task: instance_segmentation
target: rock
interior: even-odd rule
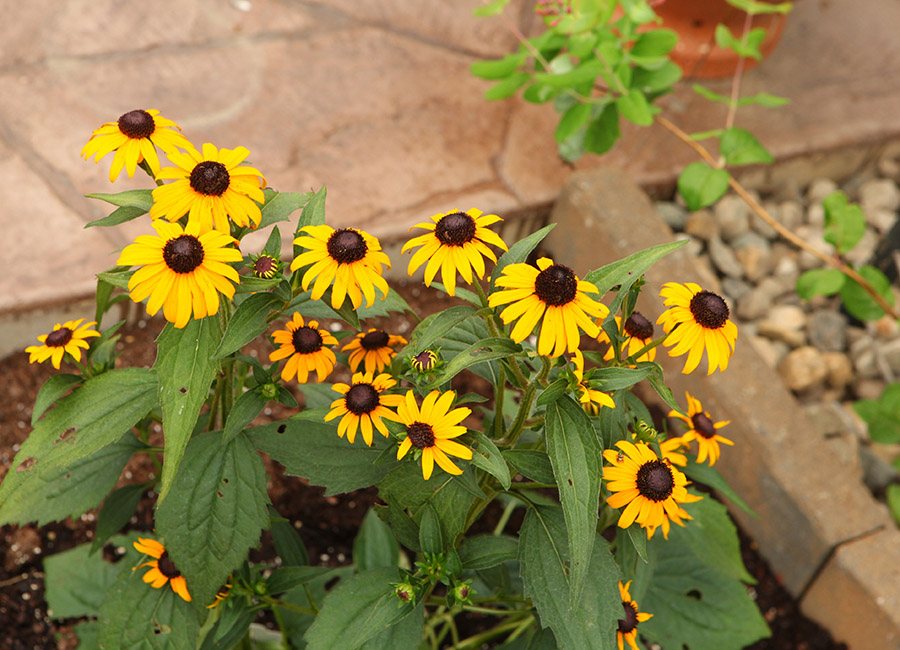
[[[702,210],[698,210],[689,214],[684,227],[684,231],[691,236],[707,241],[714,237],[718,236],[718,226],[715,218],[709,210]]]
[[[896,156],[896,154],[886,153],[880,156],[877,162],[877,170],[880,176],[896,181],[900,180],[900,161]]]
[[[655,203],[654,207],[661,218],[675,231],[684,231],[688,216],[688,211],[684,207],[668,201],[660,201]]]
[[[758,286],[738,300],[736,312],[739,318],[746,321],[755,320],[765,316],[772,307],[775,298],[783,292],[783,288],[777,280],[773,278],[764,278]]]
[[[783,342],[793,348],[803,346],[806,342],[804,328],[806,324],[806,314],[799,307],[788,305],[776,305],[767,314],[758,324],[758,335],[764,337]]]
[[[795,231],[803,222],[804,216],[803,208],[800,202],[791,200],[780,203],[780,212],[781,224],[791,231]]]
[[[727,277],[722,280],[722,287],[724,292],[730,299],[736,303],[744,296],[751,291],[753,287],[746,282],[740,279],[729,277]]]
[[[714,214],[722,239],[729,242],[749,231],[750,227],[750,209],[743,199],[735,195],[726,195],[714,206]]]
[[[846,260],[857,266],[870,263],[872,257],[879,242],[879,237],[873,227],[868,227],[860,240],[853,249],[844,254]]]
[[[865,182],[860,188],[859,194],[860,198],[860,204],[864,212],[869,213],[870,211],[883,210],[895,213],[900,206],[900,189],[893,180],[887,179],[873,179]]]
[[[852,382],[854,376],[852,363],[847,355],[841,352],[831,351],[821,353],[827,367],[827,376],[826,380],[829,387],[836,389],[843,389]]]
[[[756,283],[771,272],[773,265],[773,261],[770,244],[765,238],[757,233],[751,231],[731,241],[735,255],[741,266],[745,277],[752,282]]]
[[[900,339],[895,339],[884,343],[878,342],[876,349],[876,353],[882,357],[892,372],[896,375],[900,374]]]
[[[885,382],[879,379],[870,379],[860,379],[856,380],[852,387],[852,391],[858,400],[877,400],[881,395],[885,387]]]
[[[743,270],[741,264],[732,249],[725,244],[717,235],[708,241],[708,250],[710,259],[715,267],[723,274],[729,277],[740,278],[743,276]]]
[[[820,178],[812,181],[809,186],[806,197],[807,203],[810,205],[820,203],[829,195],[838,189],[837,185],[833,180],[826,178]]]
[[[805,405],[803,408],[815,427],[818,429],[823,436],[827,436],[852,431],[852,427],[847,424],[843,407],[838,402],[825,402]]]
[[[878,208],[865,211],[866,222],[873,227],[881,234],[887,233],[893,226],[898,219],[898,215],[896,211],[882,208]]]
[[[810,226],[801,226],[796,229],[796,234],[811,248],[819,251],[827,256],[831,256],[835,253],[833,246],[825,241],[823,237],[823,229]],[[800,251],[798,261],[802,270],[807,270],[824,266],[825,262],[820,258],[807,250]]]
[[[863,479],[866,485],[872,491],[883,490],[889,485],[900,479],[900,472],[886,459],[874,452],[874,448],[883,447],[883,445],[874,445],[871,447],[864,445],[859,445],[859,457],[863,473]]]
[[[753,211],[751,211],[750,218],[750,224],[752,231],[764,237],[769,240],[776,240],[779,236],[778,232]],[[778,223],[782,223],[781,207],[778,203],[767,201],[762,204],[763,209]]]
[[[874,340],[869,336],[865,336],[851,343],[849,347],[849,355],[853,362],[856,374],[861,378],[868,379],[880,377],[880,373],[876,363],[874,348]]]
[[[821,386],[827,376],[827,368],[820,352],[811,346],[803,346],[789,352],[778,366],[778,371],[782,378],[790,389],[797,392],[803,392]]]
[[[900,324],[888,315],[885,315],[877,320],[870,323],[877,337],[881,339],[889,339],[897,337],[900,332]]]
[[[772,273],[772,277],[776,279],[782,286],[786,287],[785,291],[791,291],[796,289],[796,283],[800,273],[796,253],[795,255],[782,257],[774,266]]]
[[[686,240],[688,241],[683,250],[688,257],[695,258],[702,254],[704,247],[702,241],[692,237],[685,233],[681,232],[675,234],[675,239],[679,241]]]
[[[825,221],[825,212],[824,207],[820,204],[814,204],[809,207],[806,213],[806,222],[809,226],[817,228],[823,228]]]
[[[789,351],[788,345],[780,341],[775,341],[758,336],[751,336],[749,339],[753,347],[767,365],[771,368],[775,369]]]
[[[808,321],[808,334],[811,345],[823,351],[834,351],[839,352],[845,350],[847,343],[846,333],[847,327],[847,321],[841,314],[831,310],[820,310],[812,313]]]

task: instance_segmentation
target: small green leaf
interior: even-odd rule
[[[715,32],[715,37],[716,43],[720,48],[729,49],[736,53],[739,57],[752,58],[759,60],[763,59],[759,48],[766,35],[766,30],[763,28],[755,28],[750,30],[743,39],[736,39],[725,25],[717,24]]]
[[[431,382],[419,388],[425,391],[436,389],[466,368],[495,359],[504,359],[522,350],[521,346],[506,338],[488,338],[476,342],[462,350],[438,370]]]
[[[833,268],[826,268],[824,269],[812,269],[805,272],[798,278],[796,285],[797,294],[804,300],[809,300],[817,295],[832,295],[839,292],[845,283],[846,277],[840,270]]]
[[[315,192],[309,199],[304,206],[295,229],[295,234],[299,234],[300,229],[306,226],[325,225],[325,205],[327,194],[327,190],[326,186],[322,186],[319,191]],[[298,248],[295,244],[294,251],[296,257]]]
[[[290,216],[297,210],[303,208],[313,196],[312,192],[301,193],[295,192],[289,192],[281,193],[266,189],[266,200],[261,209],[261,220],[256,229],[261,230],[276,223],[289,220]],[[280,246],[275,250],[269,251],[275,253],[280,251]]]
[[[536,404],[539,406],[545,406],[559,399],[566,391],[569,381],[564,377],[560,377],[553,382],[539,393]]]
[[[636,526],[629,526],[625,531],[630,542],[639,558],[645,563],[649,562],[646,549],[647,539],[645,531],[643,528]]]
[[[720,140],[720,150],[728,165],[742,165],[762,163],[767,164],[774,162],[774,158],[758,141],[750,132],[744,129],[734,127],[724,131]]]
[[[511,1],[509,0],[494,0],[473,9],[473,16],[478,17],[488,17],[497,15],[501,13],[506,5]]]
[[[505,490],[510,488],[511,479],[507,465],[500,452],[492,440],[479,430],[470,430],[469,434],[474,438],[473,454],[472,463],[498,479]]]
[[[599,389],[605,391],[613,391],[625,388],[629,388],[651,375],[659,367],[655,364],[650,362],[641,362],[633,368],[623,367],[606,367],[597,369],[592,376],[591,382],[598,382]]]
[[[432,504],[426,502],[421,511],[421,518],[419,522],[419,544],[423,553],[434,554],[443,552],[446,546],[443,536],[440,521],[436,512]]]
[[[230,412],[224,428],[224,439],[226,443],[236,436],[265,408],[269,400],[262,395],[259,388],[254,388],[243,393],[236,399]]]
[[[790,99],[763,92],[739,99],[737,103],[739,107],[750,105],[757,105],[768,108],[776,108],[790,104]]]
[[[630,255],[620,260],[611,263],[587,273],[584,279],[597,287],[601,297],[617,285],[623,286],[619,293],[627,292],[634,283],[655,263],[663,257],[687,245],[685,241],[678,241],[669,243],[657,245]]]
[[[640,126],[650,126],[653,122],[653,111],[644,94],[638,88],[632,88],[626,95],[622,95],[616,98],[616,105],[620,114],[629,121]]]
[[[679,37],[675,31],[668,29],[653,29],[639,35],[630,51],[631,57],[637,60],[656,59],[663,58],[676,46]]]
[[[46,381],[37,394],[33,408],[31,423],[33,427],[48,408],[71,389],[82,382],[83,377],[79,375],[69,374],[64,373],[52,376]]]
[[[651,68],[638,68],[634,69],[632,78],[631,87],[641,90],[646,95],[661,93],[669,90],[677,82],[681,79],[683,74],[681,68],[671,61],[667,61],[660,66]]]
[[[563,114],[557,126],[555,133],[555,140],[559,143],[571,136],[585,125],[591,117],[592,106],[588,103],[575,103]]]
[[[492,80],[496,80],[506,78],[517,70],[520,64],[526,60],[527,56],[527,52],[517,52],[506,56],[502,59],[490,61],[480,61],[473,63],[470,67],[470,72],[475,76],[483,79]]]
[[[866,227],[866,221],[862,209],[858,205],[849,203],[847,195],[840,191],[835,191],[825,198],[822,204],[825,212],[825,223],[824,240],[836,247],[838,254],[845,254],[858,244],[865,233]]]
[[[516,93],[516,91],[528,82],[532,78],[527,72],[517,72],[497,83],[485,92],[484,97],[488,100],[495,100],[504,99]]]
[[[287,566],[276,569],[271,575],[266,582],[267,588],[269,594],[280,594],[288,591],[308,583],[318,578],[331,571],[331,567],[305,566]]]
[[[501,255],[491,274],[491,284],[496,286],[496,281],[501,275],[503,268],[510,264],[521,263],[525,261],[530,254],[543,240],[555,226],[557,224],[550,224],[513,244],[508,251]]]
[[[113,270],[105,272],[97,273],[96,276],[98,279],[121,289],[128,290],[128,285],[129,281],[136,271],[135,269],[129,269],[125,270]],[[127,267],[114,267],[117,269],[123,269]]]
[[[516,449],[514,450],[503,450],[502,455],[519,473],[528,478],[539,483],[555,484],[556,481],[550,461],[546,453],[541,451],[533,450]]]
[[[712,204],[724,195],[728,188],[730,176],[726,170],[712,168],[704,162],[695,162],[688,165],[680,175],[677,183],[679,192],[684,199],[689,210],[694,211]]]
[[[214,358],[220,359],[239,350],[245,345],[252,341],[265,331],[268,326],[267,318],[274,308],[284,305],[282,301],[272,293],[258,293],[250,296],[238,306],[227,325],[226,330],[214,354]]]
[[[518,551],[518,538],[506,535],[491,535],[483,534],[464,538],[458,550],[459,558],[464,568],[470,570],[484,570],[504,563],[508,561],[516,559]]]
[[[118,208],[109,215],[103,218],[95,220],[85,224],[84,228],[95,227],[109,227],[119,225],[133,220],[147,213],[148,210],[141,207],[130,206],[126,205]]]
[[[363,320],[378,317],[386,317],[393,313],[413,312],[409,305],[405,300],[397,291],[390,290],[384,299],[377,300],[370,306],[363,305],[356,310],[359,318]],[[457,289],[457,295],[462,290]]]
[[[390,528],[378,515],[376,509],[383,506],[373,506],[366,514],[353,545],[353,560],[360,572],[381,567],[398,567],[400,547]]]
[[[605,64],[597,59],[591,59],[567,70],[564,66],[556,66],[554,72],[541,72],[534,75],[535,81],[558,88],[571,88],[582,84],[593,83],[595,79],[605,71]],[[531,77],[525,73],[519,73],[524,75],[526,83]]]
[[[890,484],[886,490],[886,498],[887,504],[895,523],[900,524],[900,485],[896,484]]]
[[[279,517],[276,520],[277,512],[270,508],[270,512],[274,514],[271,521],[270,530],[276,552],[281,559],[284,566],[304,566],[309,565],[309,556],[302,539],[290,522]]]
[[[599,155],[610,150],[621,135],[619,124],[619,112],[616,103],[610,103],[605,106],[597,117],[590,122],[584,134],[584,150]]]
[[[731,5],[751,15],[769,14],[774,13],[787,14],[793,9],[793,2],[783,2],[779,3],[763,2],[755,0],[725,0]]]
[[[884,315],[884,311],[861,285],[854,280],[848,277],[840,290],[840,295],[845,307],[850,314],[861,321],[867,321],[876,320]],[[871,266],[862,266],[857,270],[861,277],[890,305],[894,305],[894,297],[888,278],[878,269]]]
[[[252,609],[245,599],[233,599],[217,608],[217,619],[212,628],[207,632],[200,650],[225,650],[237,648],[244,637],[248,634],[251,624],[256,616],[258,610]],[[255,646],[262,649],[262,642]]]
[[[710,90],[699,84],[694,83],[691,88],[698,94],[709,100],[719,103],[730,104],[732,100],[728,96],[720,94]]]
[[[861,400],[853,403],[853,407],[856,412],[868,425],[868,434],[873,441],[883,444],[892,444],[900,442],[900,383],[891,383],[884,389],[878,400]]]
[[[152,190],[148,189],[135,189],[112,194],[102,193],[92,193],[84,195],[88,198],[98,199],[119,207],[129,207],[140,208],[148,213],[153,204]]]
[[[91,546],[91,553],[94,553],[103,547],[107,540],[123,528],[134,514],[140,502],[142,495],[147,488],[147,484],[130,484],[114,490],[106,499],[98,514],[95,534]]]

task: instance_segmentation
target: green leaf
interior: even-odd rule
[[[459,558],[464,568],[468,570],[484,570],[517,558],[519,542],[516,537],[505,535],[490,535],[484,534],[464,538],[458,550]]]
[[[232,599],[225,605],[220,605],[217,612],[218,617],[212,629],[207,632],[200,650],[227,650],[236,648],[248,632],[257,613],[257,609],[251,609],[246,600]],[[255,647],[260,648],[261,644]]]
[[[516,93],[516,91],[528,82],[532,78],[527,72],[517,72],[498,82],[485,92],[484,97],[488,100],[495,100],[504,99]]]
[[[856,412],[868,425],[868,434],[873,441],[883,444],[892,444],[900,442],[900,383],[891,383],[883,391],[878,400],[861,400],[853,403],[853,407]]]
[[[92,193],[84,195],[88,198],[98,199],[119,207],[128,207],[141,208],[148,213],[153,204],[152,189],[135,189],[112,194],[100,193]]]
[[[157,531],[165,540],[166,549],[187,581],[195,606],[203,608],[214,600],[215,595],[230,573],[246,558],[248,550],[258,544],[261,530],[269,524],[266,476],[262,461],[245,436],[240,436],[223,445],[221,432],[198,435],[189,444],[169,497],[158,506],[156,516]]]
[[[617,285],[621,285],[625,293],[653,264],[663,257],[679,249],[686,244],[686,241],[677,241],[669,243],[658,245],[633,254],[627,257],[587,273],[584,279],[594,284],[598,289],[601,297]]]
[[[647,378],[650,385],[669,407],[681,414],[687,415],[674,397],[671,390],[665,382],[662,369],[658,365],[654,372]]]
[[[541,451],[533,450],[516,449],[514,450],[504,450],[502,453],[503,457],[520,473],[524,476],[536,482],[552,484],[556,481],[550,461],[546,453]]]
[[[400,313],[413,311],[409,305],[401,295],[397,291],[391,290],[383,300],[377,300],[370,306],[363,305],[356,310],[359,319],[365,319],[381,317],[387,317],[391,313]]]
[[[470,434],[474,439],[476,444],[472,447],[473,451],[472,463],[498,479],[503,489],[508,490],[510,486],[511,480],[508,467],[499,450],[491,439],[479,430],[470,430]]]
[[[724,195],[728,188],[730,176],[726,170],[712,168],[704,162],[695,162],[688,165],[682,172],[678,180],[678,191],[684,199],[689,210],[694,211],[712,204]]]
[[[845,283],[846,277],[841,271],[835,268],[825,268],[823,269],[813,269],[806,271],[797,278],[796,289],[797,293],[803,300],[809,300],[817,295],[832,295],[839,292]]]
[[[547,407],[545,418],[545,440],[548,454],[559,491],[560,500],[565,518],[571,561],[570,600],[575,603],[580,596],[589,572],[589,565],[595,539],[598,516],[600,485],[600,476],[602,472],[601,449],[589,417],[570,397],[564,397]]]
[[[825,198],[822,204],[825,212],[825,223],[824,240],[836,247],[838,254],[844,254],[856,246],[865,233],[866,227],[865,215],[859,205],[849,203],[847,195],[840,191],[835,191]]]
[[[283,566],[304,566],[309,565],[309,556],[302,539],[299,534],[289,521],[273,517],[271,522],[270,531],[276,553],[281,558]],[[270,512],[277,514],[273,508]]]
[[[443,536],[441,524],[436,511],[430,503],[426,503],[422,508],[419,524],[419,544],[423,553],[434,554],[443,552],[446,547],[446,543]]]
[[[692,88],[696,93],[713,102],[729,104],[731,103],[731,98],[725,95],[720,94],[710,90],[694,82]]]
[[[470,72],[477,77],[488,80],[496,80],[505,78],[514,73],[518,68],[521,63],[525,61],[527,57],[527,53],[523,51],[507,55],[501,59],[490,61],[480,61],[473,63],[470,67]]]
[[[159,378],[159,396],[162,409],[162,422],[165,440],[165,454],[160,486],[159,501],[164,501],[172,485],[186,447],[199,417],[200,411],[209,394],[211,385],[219,369],[219,362],[213,357],[222,335],[218,318],[209,317],[198,320],[192,320],[183,328],[179,329],[168,323],[157,339],[158,349],[157,359],[154,368]]]
[[[267,318],[272,310],[283,305],[283,301],[271,293],[258,293],[250,296],[239,305],[230,319],[220,343],[214,354],[214,358],[220,359],[237,351],[267,330],[268,324]]]
[[[474,343],[459,352],[438,370],[431,382],[420,388],[424,391],[429,391],[437,388],[455,376],[461,371],[472,366],[495,359],[502,359],[513,355],[522,349],[520,345],[513,342],[507,338],[488,338]]]
[[[130,279],[136,271],[135,269],[127,269],[129,270],[110,271],[97,273],[96,276],[99,280],[125,290],[128,290],[128,284]],[[114,267],[118,269],[126,267]]]
[[[500,257],[491,274],[491,284],[495,286],[497,280],[506,266],[511,264],[524,262],[530,254],[543,240],[555,226],[557,224],[549,224],[512,245],[509,250]]]
[[[741,57],[752,58],[756,60],[761,60],[762,58],[759,48],[766,34],[765,28],[755,28],[750,30],[743,39],[738,39],[734,37],[728,28],[722,24],[717,24],[715,32],[715,40],[717,45],[721,48],[726,49],[730,49]]]
[[[199,633],[197,617],[191,606],[166,585],[162,588],[155,589],[144,583],[141,578],[143,571],[133,571],[121,571],[117,580],[108,591],[99,611],[99,646],[105,650],[177,650],[196,647]]]
[[[754,0],[725,0],[731,5],[751,15],[768,14],[774,13],[787,14],[793,9],[793,2],[770,3],[772,2],[762,2]]]
[[[277,594],[284,593],[297,587],[308,583],[332,571],[330,567],[306,566],[289,566],[285,567],[277,568],[266,581],[267,590],[269,594]]]
[[[118,208],[109,215],[100,219],[89,222],[84,226],[85,228],[94,227],[109,227],[119,225],[133,220],[147,213],[148,210],[143,207],[130,206],[126,205]]]
[[[746,512],[755,517],[759,517],[734,490],[728,484],[715,468],[703,463],[697,463],[694,456],[687,455],[687,465],[681,469],[692,481],[703,484],[715,490],[720,495],[725,497]]]
[[[322,188],[311,196],[304,206],[295,229],[295,234],[299,234],[300,229],[306,226],[325,224],[325,205],[327,194],[327,190],[326,186],[322,186]],[[297,248],[295,244],[294,254],[297,255]]]
[[[626,119],[640,126],[650,126],[653,122],[653,111],[644,94],[638,88],[632,88],[626,95],[622,95],[616,98],[616,105],[620,114]]]
[[[362,572],[343,581],[327,595],[314,622],[305,635],[310,650],[352,650],[365,647],[367,641],[409,615],[414,609],[413,604],[399,602],[390,583],[398,581],[397,569],[384,567]]]
[[[603,108],[599,115],[589,123],[584,135],[584,150],[599,155],[610,150],[621,135],[619,124],[619,112],[616,103],[608,103]]]
[[[269,400],[261,394],[259,388],[254,388],[243,393],[236,399],[230,412],[224,428],[224,442],[228,442],[242,431],[265,408]]]
[[[900,524],[900,485],[896,484],[890,484],[886,490],[886,499],[888,507],[895,522],[896,523]]]
[[[384,443],[378,442],[373,449],[360,444],[352,445],[337,436],[337,425],[303,420],[287,420],[249,429],[247,433],[256,449],[268,454],[284,466],[287,474],[307,478],[312,485],[325,486],[327,495],[339,494],[374,485],[399,463],[392,461],[378,463]]]
[[[631,86],[642,91],[645,95],[649,95],[669,91],[674,84],[680,80],[683,74],[680,67],[671,61],[667,61],[660,66],[651,69],[643,68],[638,68],[634,69]]]
[[[415,356],[428,349],[446,333],[460,323],[470,318],[476,313],[476,309],[467,305],[457,305],[436,313],[429,315],[418,324],[409,337],[409,343],[395,357],[394,368],[400,368],[403,360]]]
[[[424,624],[425,604],[421,601],[414,611],[366,642],[365,646],[366,650],[417,650],[420,646],[425,635]]]
[[[859,320],[864,321],[878,320],[885,313],[863,287],[854,280],[848,277],[839,292],[845,307],[850,314]],[[894,305],[894,298],[889,279],[878,269],[871,266],[862,266],[857,271],[883,299],[890,305]]]
[[[738,99],[737,106],[758,105],[768,108],[775,108],[790,104],[790,99],[763,92],[754,95]]]
[[[488,17],[498,15],[503,11],[504,7],[508,4],[510,0],[494,0],[473,9],[473,16],[478,17]]]
[[[564,141],[585,125],[591,117],[592,107],[590,103],[575,103],[563,114],[557,126],[554,137],[557,143]]]
[[[256,229],[261,230],[276,223],[289,220],[289,218],[295,211],[304,207],[314,195],[310,192],[301,193],[289,192],[281,193],[266,189],[266,200],[261,209],[261,220]],[[278,253],[277,249],[269,252]]]
[[[375,509],[382,506],[374,506],[367,512],[353,546],[353,560],[359,571],[383,567],[398,567],[400,548],[389,526],[382,521]]]
[[[559,377],[539,393],[536,404],[538,406],[545,406],[557,400],[564,395],[568,387],[568,380],[564,377]]]
[[[596,59],[591,59],[569,69],[561,66],[556,67],[554,72],[539,72],[534,75],[534,80],[552,87],[563,88],[571,88],[582,84],[593,83],[595,79],[605,71],[604,63]],[[520,73],[526,76],[525,82],[531,77],[525,73]]]
[[[629,526],[625,531],[630,542],[639,558],[645,563],[649,562],[646,549],[647,539],[644,529],[637,526]]]
[[[620,367],[606,367],[597,369],[593,374],[590,383],[599,382],[599,389],[605,391],[613,391],[625,388],[629,388],[648,377],[656,371],[658,366],[651,362],[640,362],[634,368]]]
[[[108,496],[98,514],[95,534],[91,546],[91,554],[102,548],[107,541],[127,524],[136,511],[147,485],[148,484],[129,484],[115,490]]]
[[[519,545],[520,572],[525,585],[525,595],[531,598],[544,626],[552,629],[560,650],[613,650],[616,646],[617,621],[622,616],[621,601],[617,588],[618,570],[609,553],[607,542],[601,537],[596,540],[590,560],[590,571],[579,600],[571,600],[569,582],[570,562],[564,518],[561,509],[554,506],[534,506],[528,510],[520,532]]]
[[[36,396],[32,414],[31,425],[34,426],[35,424],[49,407],[71,389],[82,382],[82,376],[73,374],[64,374],[52,375],[43,385]]]
[[[678,40],[678,36],[675,31],[668,29],[653,29],[639,35],[629,53],[633,59],[637,60],[646,59],[654,59],[665,58],[668,53],[674,48]]]
[[[724,156],[727,165],[743,165],[760,163],[767,164],[774,162],[774,158],[759,142],[750,132],[744,129],[734,127],[724,131],[720,140],[720,152]]]

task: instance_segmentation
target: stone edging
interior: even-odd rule
[[[792,594],[800,599],[802,611],[854,650],[900,648],[900,534],[883,505],[877,503],[852,470],[852,459],[844,459],[825,441],[779,377],[739,335],[737,349],[726,372],[709,377],[701,373],[681,375],[684,358],[670,359],[665,353],[659,356],[672,390],[680,400],[687,389],[718,417],[732,420],[727,433],[736,445],[725,450],[717,467],[736,491],[761,516],[755,519],[729,503],[731,515],[752,535],[764,556]],[[565,185],[550,220],[559,224],[544,243],[548,250],[580,273],[654,245],[673,241],[673,233],[658,215],[647,195],[620,169],[599,169],[574,174]],[[661,260],[647,274],[648,290],[639,301],[638,309],[653,321],[661,311],[661,301],[653,299],[662,283],[694,281],[703,286],[715,286],[715,278],[683,249]]]

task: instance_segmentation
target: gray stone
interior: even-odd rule
[[[781,334],[800,334],[800,341],[804,340],[803,331],[808,317],[801,308],[790,305],[776,305],[770,309],[765,318],[758,323],[758,330],[760,335],[770,338],[783,341],[789,344],[796,340],[796,336],[785,336]],[[797,343],[794,347],[803,343]]]
[[[849,347],[849,355],[853,362],[854,368],[858,377],[868,379],[879,377],[880,373],[876,363],[874,347],[874,341],[871,336],[865,336],[851,343]]]
[[[789,230],[794,231],[803,223],[804,215],[803,205],[799,202],[794,200],[788,200],[780,203],[780,214],[781,224]]]
[[[823,205],[817,203],[808,207],[805,217],[806,223],[810,226],[823,229],[825,221],[825,211]]]
[[[863,183],[859,190],[861,208],[867,213],[878,210],[883,210],[894,212],[900,207],[900,189],[893,180],[887,179],[873,179]]]
[[[735,195],[725,195],[714,207],[714,214],[722,239],[729,242],[749,231],[750,225],[750,208],[743,199]]]
[[[875,228],[878,232],[883,234],[889,231],[897,221],[898,215],[896,211],[883,208],[874,208],[865,211],[866,222]]]
[[[688,212],[685,207],[666,201],[659,201],[654,204],[656,211],[669,226],[671,228],[676,231],[683,231],[687,222],[688,216]]]
[[[892,372],[896,375],[900,375],[900,339],[893,340],[878,344],[877,348],[877,354],[880,354]]]
[[[821,386],[827,377],[827,368],[820,352],[811,346],[803,346],[789,352],[778,366],[778,371],[788,387],[793,391],[802,392]]]
[[[767,239],[755,232],[751,231],[735,239],[731,242],[737,259],[742,267],[744,276],[752,282],[756,283],[771,272],[773,265],[773,259],[770,245]]]
[[[863,479],[868,488],[874,491],[883,490],[889,485],[900,479],[900,473],[890,462],[874,451],[875,447],[881,447],[884,445],[874,445],[870,447],[866,445],[859,445],[859,456],[863,472]]]
[[[843,389],[852,382],[854,376],[852,363],[847,355],[841,352],[827,351],[822,353],[827,369],[827,383],[829,387],[836,389]]]
[[[738,300],[736,312],[739,318],[746,321],[758,319],[766,315],[773,305],[774,299],[783,292],[783,287],[775,278],[764,278],[758,286]]]
[[[819,251],[828,256],[833,255],[834,250],[833,246],[825,241],[823,237],[824,229],[811,226],[800,226],[795,231],[798,236],[811,248]],[[798,262],[802,270],[806,270],[822,267],[825,263],[819,256],[815,255],[807,250],[800,251]]]
[[[842,351],[846,348],[847,340],[846,336],[847,324],[846,319],[839,313],[832,310],[821,310],[811,313],[808,323],[808,332],[810,344],[823,351]]]
[[[682,249],[687,256],[692,257],[698,257],[703,253],[704,247],[702,240],[697,239],[683,232],[675,233],[675,239],[679,241],[687,240],[689,242]]]
[[[840,433],[851,430],[847,423],[843,407],[837,402],[830,401],[813,404],[804,405],[804,410],[817,429],[823,436],[827,436]]]
[[[737,278],[725,277],[722,281],[722,287],[724,292],[730,299],[736,303],[754,288],[751,285],[744,281]]]
[[[741,264],[732,249],[728,246],[718,237],[712,237],[708,243],[708,248],[710,259],[715,267],[723,274],[729,277],[740,278],[743,276],[743,269]]]
[[[715,218],[709,210],[702,210],[698,210],[689,214],[684,229],[685,232],[694,237],[707,241],[712,238],[718,236],[718,226]]]
[[[750,220],[750,224],[753,231],[770,240],[778,239],[779,235],[777,231],[757,214],[751,210]],[[782,223],[781,206],[777,203],[769,201],[762,203],[763,210],[778,223]]]
[[[868,227],[860,240],[853,249],[844,254],[846,260],[857,266],[869,263],[879,242],[879,238],[873,227]]]
[[[788,345],[780,341],[772,340],[758,336],[751,336],[749,339],[753,347],[769,368],[775,369],[790,350]]]
[[[819,178],[812,181],[809,186],[806,197],[807,203],[811,205],[822,202],[826,197],[838,189],[837,184],[832,180],[828,178]]]
[[[797,260],[798,254],[794,254],[790,256],[783,257],[775,264],[771,275],[786,288],[785,291],[791,291],[795,289],[797,280],[799,276],[799,265]]]

